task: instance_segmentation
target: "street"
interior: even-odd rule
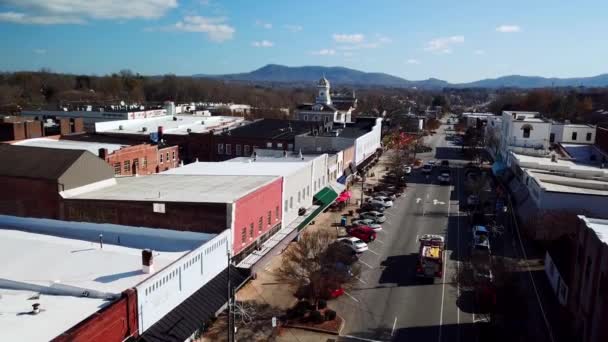
[[[460,211],[459,202],[464,198],[462,173],[457,160],[453,159],[449,161],[452,169],[452,185],[439,185],[437,181],[438,166],[428,178],[416,169],[409,177],[405,195],[397,199],[393,208],[387,210],[387,220],[378,236],[378,240],[370,244],[370,250],[361,256],[362,272],[358,283],[353,290],[340,298],[335,305],[346,321],[340,341],[417,341],[423,338],[430,341],[475,341],[473,325],[475,318],[471,310],[472,304],[460,298],[460,289],[454,281],[461,256],[468,246],[470,234],[466,218]],[[418,237],[429,233],[442,235],[446,238],[445,266],[443,275],[433,283],[425,283],[415,278],[415,271],[419,245]],[[445,139],[444,125],[435,135],[426,137],[425,143],[434,148],[432,152],[419,154],[418,158],[441,160],[459,157],[458,148]]]

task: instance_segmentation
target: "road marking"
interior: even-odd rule
[[[358,277],[354,277],[364,284],[367,284],[367,282],[366,282],[362,279]]]
[[[433,205],[445,205],[445,202],[440,201],[436,199],[433,199]]]
[[[442,334],[443,316],[444,306],[445,294],[446,276],[448,267],[447,266],[447,253],[444,249],[444,253],[443,258],[444,258],[443,267],[443,272],[442,291],[441,300],[440,317],[439,326],[438,341],[441,342]],[[445,246],[448,246],[448,241],[449,229],[446,229]],[[448,224],[449,222],[450,205],[448,206],[447,217],[448,215]]]
[[[359,260],[359,262],[368,267],[371,269],[372,269],[374,268],[370,265],[361,260]]]
[[[342,337],[363,341],[368,342],[383,342],[385,341],[377,340],[376,340],[365,338],[349,335],[342,335]]]
[[[377,239],[373,241],[377,242],[381,244],[383,244],[385,243],[381,240]]]
[[[376,252],[368,248],[368,251],[376,255],[377,256],[378,256],[380,255]]]
[[[395,319],[393,324],[391,334],[391,338],[394,334],[394,333],[396,326],[397,321],[397,317],[395,315]]]
[[[344,291],[344,295],[345,294],[353,300],[358,303],[360,302],[359,300],[348,293],[349,292]]]
[[[416,199],[416,204],[419,204],[422,199],[419,197],[417,198]]]

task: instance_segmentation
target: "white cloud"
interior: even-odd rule
[[[260,20],[256,20],[255,23],[256,26],[265,28],[266,29],[272,29],[272,27],[273,27],[271,23],[265,22]]]
[[[85,22],[85,21],[77,17],[69,16],[40,15],[30,15],[25,13],[15,12],[0,12],[0,22],[6,22],[20,24],[52,25],[59,24],[81,24]]]
[[[2,0],[1,3],[21,10],[17,12],[8,11],[0,13],[0,21],[24,24],[37,24],[41,25],[62,24],[78,24],[83,23],[90,19],[128,19],[143,18],[148,19],[161,17],[170,10],[178,6],[177,0],[130,0],[126,1],[118,0],[93,1],[85,0]]]
[[[377,38],[379,43],[383,44],[387,44],[392,43],[392,39],[389,37],[381,35],[376,35]]]
[[[316,51],[312,51],[311,54],[315,55],[319,55],[326,56],[335,55],[336,53],[337,52],[333,49],[323,49]]]
[[[501,25],[496,28],[496,31],[503,33],[514,33],[519,32],[521,31],[521,27],[517,25]]]
[[[47,50],[46,49],[42,49],[38,48],[33,50],[34,53],[37,54],[41,55],[46,54]]]
[[[223,17],[212,18],[199,16],[186,16],[182,21],[178,21],[172,28],[179,31],[205,33],[211,41],[221,42],[232,39],[236,29],[230,26],[225,23],[227,19]]]
[[[362,43],[366,37],[362,34],[333,34],[332,36],[334,41],[338,43],[345,43],[349,44]]]
[[[273,47],[274,45],[274,43],[270,41],[266,40],[261,40],[263,41],[256,41],[252,42],[252,46],[257,47],[267,48],[268,47]]]
[[[407,62],[405,63],[410,64],[420,64],[420,61],[416,59],[409,59],[405,61]]]
[[[474,53],[474,54],[479,55],[484,55],[486,53],[485,50],[477,49],[479,50],[475,50]]]
[[[303,30],[303,27],[300,25],[284,25],[284,28],[289,31],[294,32],[299,32]]]
[[[452,46],[456,44],[464,43],[464,36],[458,35],[457,36],[443,37],[434,39],[428,42],[427,43],[424,49],[431,52],[438,53],[447,54],[452,53]]]

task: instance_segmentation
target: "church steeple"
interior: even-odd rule
[[[328,105],[332,103],[331,101],[330,92],[330,84],[328,80],[327,80],[324,75],[319,81],[317,85],[318,91],[318,95],[316,99],[316,103],[319,104],[323,104]]]

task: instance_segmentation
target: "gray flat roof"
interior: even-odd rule
[[[198,162],[189,164],[182,167],[171,169],[164,172],[161,174],[184,175],[207,175],[256,176],[286,176],[294,173],[310,164],[309,161],[294,160],[272,161],[261,157],[254,161],[251,158],[237,158],[222,162]]]
[[[20,141],[13,144],[14,145],[48,148],[61,149],[87,150],[96,155],[98,155],[99,149],[103,148],[107,149],[109,154],[113,152],[129,145],[90,142],[67,140],[60,140],[48,138],[36,138],[34,139],[29,139]]]
[[[107,305],[123,291],[136,285],[150,276],[142,272],[141,249],[104,244],[103,249],[97,243],[0,228],[0,259],[4,261],[0,267],[0,333],[4,341],[49,341]],[[157,271],[164,268],[189,251],[183,252],[155,252],[154,261]],[[41,311],[37,316],[29,314],[34,303],[39,303]],[[85,297],[80,294],[88,290],[89,296]]]
[[[277,176],[266,176],[244,177],[219,173],[213,176],[196,174],[170,174],[166,173],[137,177],[126,177],[117,179],[117,184],[90,191],[85,193],[70,197],[76,199],[107,200],[166,202],[223,203],[231,203],[251,192],[275,180]],[[217,169],[224,170],[229,169],[224,165]],[[178,170],[186,168],[181,167],[170,170]],[[221,163],[208,163],[212,164],[223,164]]]
[[[157,132],[159,126],[163,126],[163,134],[173,134],[184,135],[188,134],[188,130],[193,133],[204,133],[213,129],[217,131],[225,127],[231,127],[236,126],[245,120],[241,117],[219,116],[208,116],[182,115],[168,116],[153,117],[144,119],[122,120],[97,123],[95,127],[96,132],[102,133],[150,135],[150,133]]]
[[[542,170],[526,169],[529,174],[534,177],[537,181],[546,191],[557,192],[573,193],[587,195],[595,195],[608,196],[608,182],[600,180],[571,177],[565,176],[547,171]]]

